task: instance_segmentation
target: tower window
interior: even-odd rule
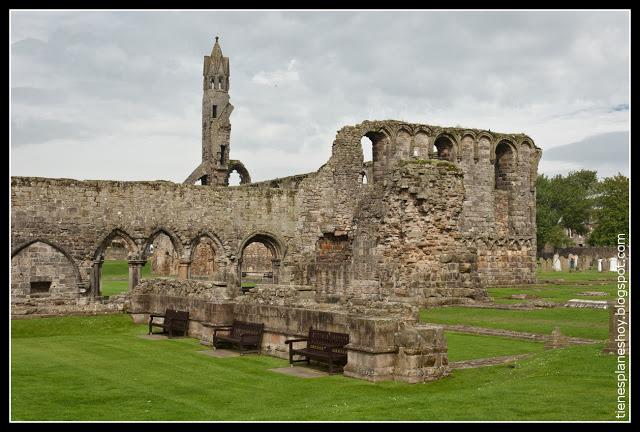
[[[217,118],[217,105],[213,105],[212,108],[212,118]]]

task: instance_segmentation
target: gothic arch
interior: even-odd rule
[[[456,137],[452,134],[448,132],[444,131],[440,131],[433,139],[433,146],[438,146],[438,141],[443,142],[445,139],[450,142],[451,146],[451,154],[448,158],[449,161],[459,160],[460,158],[459,143]]]
[[[225,178],[225,185],[229,185],[229,179],[230,175],[234,170],[237,171],[241,178],[240,184],[247,184],[251,183],[251,179],[248,171],[244,165],[238,160],[230,160]]]
[[[506,144],[510,148],[513,153],[515,160],[518,161],[519,159],[519,155],[517,149],[517,147],[513,141],[509,138],[502,138],[495,141],[491,148],[490,160],[492,164],[496,162],[496,149],[502,144]]]
[[[80,285],[82,283],[82,279],[80,271],[74,259],[66,250],[51,242],[45,239],[39,238],[35,238],[37,239],[30,240],[17,247],[12,250],[11,255],[12,260],[16,256],[22,251],[34,244],[39,242],[46,244],[64,255],[67,259],[73,268],[77,283]]]
[[[470,130],[465,130],[459,135],[461,136],[460,141],[460,146],[462,151],[462,146],[465,138],[467,137],[471,138],[473,147],[472,149],[472,153],[474,161],[476,161],[479,159],[478,146],[478,141],[477,136],[475,132]]]
[[[224,256],[224,248],[222,243],[218,237],[214,234],[207,231],[201,231],[191,240],[190,245],[190,249],[189,253],[190,259],[193,259],[193,254],[194,256],[196,246],[199,244],[202,238],[208,238],[215,246],[215,252],[217,255]]]
[[[136,253],[138,248],[135,242],[129,234],[123,230],[119,228],[115,228],[105,237],[103,239],[94,250],[93,259],[98,259],[104,252],[114,238],[119,237],[123,239],[126,242],[130,252]]]
[[[147,251],[149,247],[153,242],[158,235],[162,233],[169,237],[178,257],[182,257],[183,251],[182,243],[177,235],[176,235],[170,230],[164,227],[157,227],[147,236],[142,249],[140,253],[143,259],[147,259]]]
[[[269,232],[263,231],[254,231],[243,240],[238,250],[237,256],[241,257],[244,250],[250,243],[259,242],[266,246],[272,253],[275,259],[282,260],[286,252],[286,248],[281,240],[275,235]]]

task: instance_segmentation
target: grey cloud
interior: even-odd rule
[[[598,163],[607,163],[623,161],[628,162],[629,136],[629,131],[619,131],[615,132],[604,133],[587,137],[580,141],[552,148],[543,152],[543,158],[556,161],[573,161],[579,163],[591,164]]]
[[[11,142],[12,146],[21,146],[29,144],[37,144],[46,142],[57,139],[86,139],[90,137],[92,132],[90,129],[69,121],[63,121],[47,119],[38,119],[31,118],[21,121],[11,120]]]
[[[613,175],[618,172],[628,175],[629,155],[629,131],[616,131],[589,136],[580,141],[552,148],[543,152],[542,161],[565,162],[580,167],[577,169],[585,169],[596,170],[600,177]],[[570,170],[557,169],[552,172],[565,172]]]
[[[15,145],[45,143],[61,135],[70,140],[84,140],[87,129],[93,137],[120,134],[117,139],[133,150],[144,131],[134,137],[122,132],[148,125],[148,137],[174,123],[193,129],[174,132],[184,146],[194,146],[196,158],[199,148],[202,60],[210,52],[215,34],[220,35],[223,52],[231,59],[231,101],[237,108],[232,117],[232,153],[268,149],[301,153],[309,138],[326,137],[328,149],[342,118],[398,117],[400,112],[420,122],[425,112],[446,111],[454,118],[459,109],[486,103],[505,113],[539,104],[557,106],[558,112],[546,113],[552,117],[578,108],[598,106],[617,114],[628,101],[628,32],[626,12],[472,12],[410,11],[318,12],[236,12],[232,11],[190,12],[13,12],[12,16],[12,123],[37,124],[37,117],[47,118],[50,125],[36,128],[17,125],[12,136]],[[284,69],[295,58],[300,81],[270,87],[252,82],[255,75]],[[266,139],[273,128],[281,128],[285,133],[276,140]],[[167,172],[169,178],[182,179],[187,173]]]

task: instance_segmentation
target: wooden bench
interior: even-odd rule
[[[166,309],[165,314],[164,315],[158,314],[150,314],[149,319],[149,333],[151,336],[153,327],[158,327],[163,329],[163,333],[168,333],[169,337],[173,337],[175,333],[182,333],[182,335],[186,336],[188,326],[189,312],[182,311],[178,311],[171,309]],[[164,318],[163,322],[157,322],[153,320],[156,318]]]
[[[264,330],[264,324],[253,323],[235,320],[231,325],[217,326],[213,326],[214,331],[213,340],[213,347],[216,348],[220,345],[224,346],[231,345],[239,347],[241,355],[248,352],[254,352],[261,353],[261,348],[262,338]],[[247,348],[256,347],[253,349],[247,349]],[[223,332],[227,334],[217,334]]]
[[[329,365],[329,373],[332,374],[334,364],[344,366],[347,362],[347,351],[345,347],[349,342],[349,335],[344,333],[340,333],[317,330],[310,328],[309,333],[307,338],[292,339],[284,341],[289,345],[289,361],[292,367],[294,362],[306,361],[308,365],[312,359]],[[306,347],[301,349],[297,349],[293,347],[293,343],[307,341]],[[301,360],[293,360],[294,355],[306,357]]]

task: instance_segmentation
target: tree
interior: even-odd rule
[[[595,227],[589,237],[589,244],[597,246],[613,246],[617,245],[617,238],[618,234],[625,234],[626,241],[630,244],[629,233],[629,179],[625,176],[619,173],[615,176],[605,178],[598,184],[593,217]]]
[[[545,175],[538,176],[536,184],[537,228],[537,241],[539,254],[546,245],[551,245],[554,249],[570,245],[570,240],[565,234],[565,229],[569,228],[579,234],[587,234],[593,204],[593,198],[597,183],[597,171],[581,170],[579,171],[571,172],[565,177],[558,175],[548,179]]]

